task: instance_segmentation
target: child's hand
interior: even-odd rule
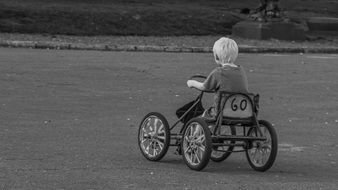
[[[195,88],[202,91],[205,90],[204,83],[199,82],[195,80],[188,80],[187,82],[187,86],[190,88]]]
[[[187,82],[187,86],[190,88],[194,87],[193,86],[194,80],[188,80]]]

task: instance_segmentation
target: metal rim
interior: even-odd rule
[[[265,138],[266,136],[266,140],[264,141],[253,141],[253,148],[248,150],[248,155],[253,165],[254,165],[257,167],[263,167],[268,161],[271,154],[272,144],[271,135],[267,127],[263,126],[261,126],[262,133]],[[248,135],[251,136],[257,136],[258,133],[256,129],[252,130],[251,129],[251,133]]]
[[[149,117],[145,119],[141,126],[139,138],[140,146],[142,150],[148,157],[152,158],[157,156],[161,153],[164,148],[164,144],[167,137],[167,135],[165,132],[164,125],[162,120],[156,116],[149,116]]]
[[[202,161],[203,156],[205,151],[206,143],[205,131],[204,131],[202,126],[197,122],[193,122],[188,126],[184,135],[183,144],[183,152],[186,159],[189,164],[193,166],[199,165]]]

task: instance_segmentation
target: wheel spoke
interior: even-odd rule
[[[195,137],[199,135],[200,133],[200,126],[198,125],[196,125],[195,128],[193,135]]]
[[[187,152],[191,149],[189,145],[185,150],[185,153],[189,153]]]
[[[153,154],[155,157],[158,153],[158,147],[156,141],[153,142],[153,146],[154,154]]]
[[[190,142],[190,140],[188,136],[185,136],[184,140],[185,138],[185,141]]]
[[[190,136],[193,136],[193,126],[191,126],[190,129]]]
[[[150,134],[146,133],[144,133],[143,136],[143,138],[147,138],[147,140],[150,136]]]
[[[152,120],[152,124],[151,122],[150,128],[151,132],[156,132],[157,124],[159,119],[156,117],[155,116]]]
[[[196,161],[195,155],[192,150],[191,155],[191,161],[195,166],[195,159]]]
[[[199,159],[199,163],[200,161],[203,157],[204,151],[202,151],[199,147],[197,150],[197,156]]]
[[[193,151],[192,153],[192,160],[194,161],[192,161],[195,165],[196,161],[196,155]]]
[[[158,151],[155,147],[154,152],[154,156],[157,156],[158,155]]]
[[[261,147],[265,149],[271,149],[270,145],[271,147],[271,145],[267,143],[264,143]]]
[[[144,143],[142,143],[141,146],[144,151],[146,149]]]
[[[194,161],[194,157],[192,151],[189,153],[189,160],[193,165]]]
[[[160,148],[162,150],[164,146],[164,142],[163,144],[162,142],[158,140],[156,141]]]
[[[255,158],[253,159],[257,161],[257,156],[258,150],[257,147],[254,152],[253,158]]]
[[[190,163],[194,162],[193,161],[193,157],[192,159],[193,155],[192,152],[188,152],[188,158],[187,158]]]
[[[159,119],[157,118],[155,118],[154,127],[154,132],[157,133],[157,125],[159,121]]]
[[[261,164],[263,165],[264,164],[263,159],[264,161],[264,153],[262,149],[260,149],[259,154],[260,159],[259,159]]]
[[[202,144],[205,140],[205,136],[203,134],[197,138],[196,141],[198,143]]]
[[[263,166],[267,161],[269,157],[270,153],[269,149],[267,149],[259,147],[260,148],[255,148],[251,149],[251,151],[249,153],[249,158],[250,156],[254,164],[256,164],[258,166]]]
[[[144,124],[145,127],[143,128],[150,127],[151,118],[148,118],[145,122],[145,126]]]
[[[144,128],[146,127],[142,127],[142,129],[143,133],[147,133],[146,129]]]
[[[201,162],[199,157],[198,154],[199,153],[195,153],[196,160],[195,158],[196,161],[197,159],[197,163],[200,163]]]
[[[203,145],[201,145],[198,147],[199,149],[200,150],[204,152],[205,152],[205,146]]]
[[[266,135],[269,134],[268,129],[266,127],[262,127],[264,128],[264,134],[263,132],[264,136],[268,136]]]
[[[145,144],[143,143],[149,139],[142,139],[141,144]]]
[[[149,153],[150,144],[145,148],[145,151],[148,155]]]
[[[158,134],[164,134],[165,133],[163,129],[164,125],[162,124],[161,124],[158,130]]]
[[[268,155],[265,149],[262,149],[262,164],[266,163],[267,159],[268,159]]]
[[[154,146],[155,155],[154,156],[158,155],[161,150],[160,146],[156,146],[158,145],[157,142],[157,141],[154,142],[155,148]]]
[[[156,154],[156,153],[153,143],[152,144],[152,148],[151,146],[152,152],[152,156],[155,156]]]
[[[145,126],[148,128],[149,128],[150,131],[152,131],[151,120],[151,119],[150,117],[147,121]]]
[[[259,159],[261,164],[263,165],[264,164],[263,159],[264,161],[264,154],[262,150],[263,149],[260,149],[259,154]]]

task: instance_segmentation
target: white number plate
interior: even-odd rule
[[[249,98],[243,95],[239,94],[234,94],[236,95],[232,95],[228,98],[223,111],[223,116],[227,117],[238,118],[247,118],[253,116],[253,111],[251,102]]]

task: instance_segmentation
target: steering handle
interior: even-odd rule
[[[207,77],[203,75],[199,74],[197,74],[192,76],[188,79],[190,80],[196,78],[206,79]],[[216,91],[201,91],[203,95],[203,92],[209,93],[213,93]]]
[[[199,78],[206,79],[207,77],[203,75],[199,74],[195,74],[197,75],[194,75],[189,78],[190,80],[195,78]]]

